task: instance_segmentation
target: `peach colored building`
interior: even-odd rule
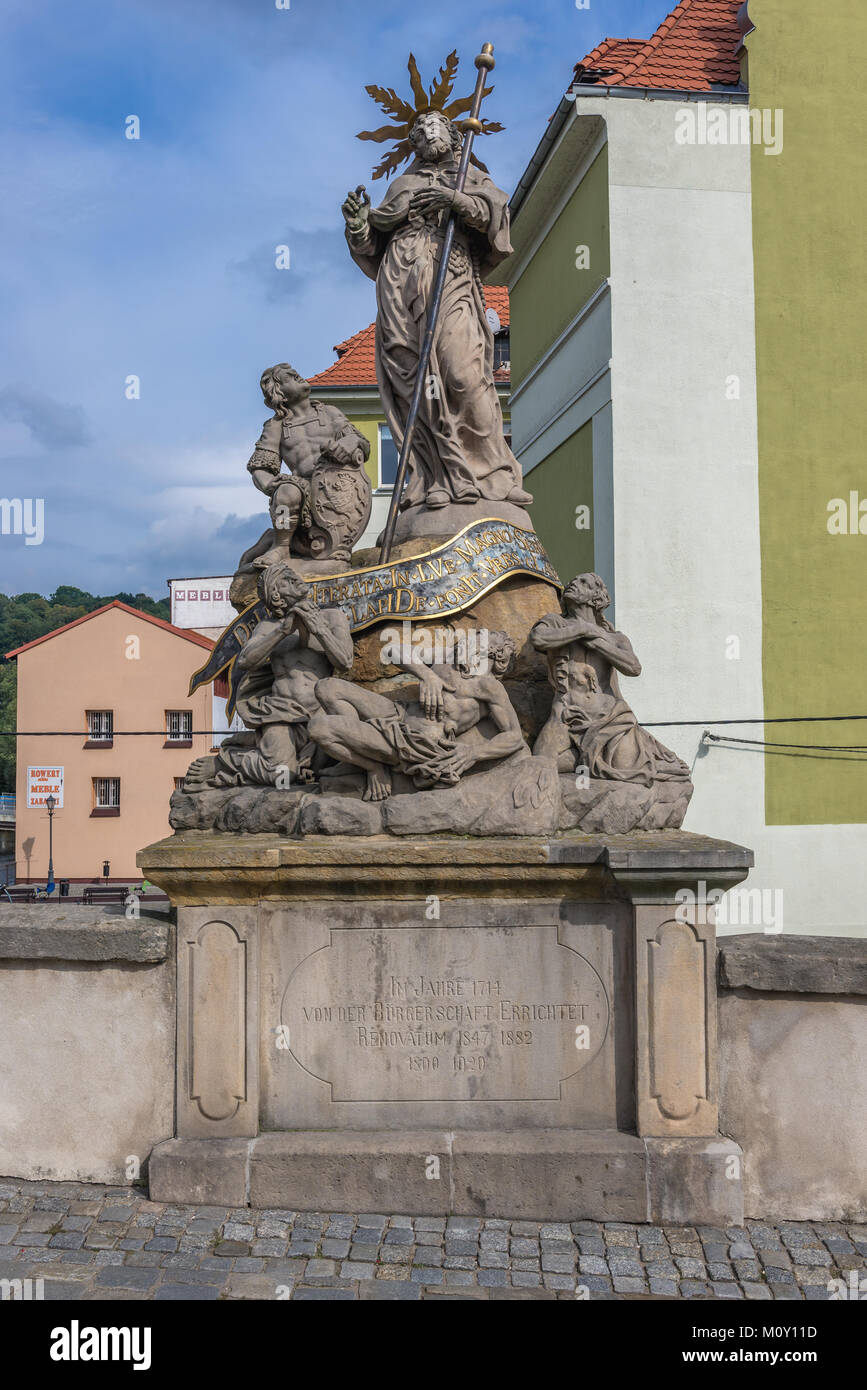
[[[57,789],[62,769],[62,805],[54,812],[53,859],[56,878],[89,883],[102,879],[104,860],[110,862],[110,880],[136,882],[142,878],[135,865],[136,850],[170,833],[168,817],[170,794],[194,757],[208,752],[214,741],[206,732],[214,728],[212,687],[205,686],[188,697],[190,677],[205,661],[214,644],[207,639],[116,601],[6,654],[18,662],[18,730],[53,731],[50,737],[18,737],[15,845],[17,882],[46,882],[49,849],[48,814],[44,806],[47,789]]]

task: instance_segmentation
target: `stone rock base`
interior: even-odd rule
[[[589,788],[576,788],[574,775],[560,775],[559,780],[561,799],[559,826],[560,830],[577,830],[587,833],[623,834],[637,831],[680,829],[694,789],[691,781],[676,781],[660,782],[648,788],[636,783],[618,782],[591,778]]]
[[[365,802],[361,796],[364,784],[362,773],[322,779],[319,786],[283,790],[265,787],[215,789],[195,793],[175,792],[171,799],[170,824],[174,830],[211,829],[220,831],[293,835],[409,835],[448,833],[473,836],[546,834],[569,830],[608,834],[680,828],[693,790],[691,782],[664,782],[651,787],[593,779],[588,788],[576,789],[574,776],[558,775],[553,761],[523,754],[483,771],[471,772],[456,786],[419,791],[401,774],[394,775],[392,796],[381,802]]]
[[[474,836],[544,834],[556,831],[560,812],[560,792],[554,762],[524,755],[464,778],[457,786],[418,791],[407,778],[395,775],[392,795],[381,803],[361,800],[362,774],[324,780],[320,788],[287,790],[266,787],[217,789],[194,793],[175,792],[171,800],[170,823],[174,830],[211,829],[231,832],[330,835],[426,834],[444,832]]]
[[[307,1131],[261,1134],[257,1139],[173,1139],[154,1148],[149,1163],[150,1199],[158,1202],[324,1211],[399,1211],[411,1216],[464,1215],[550,1221],[598,1220],[683,1225],[739,1226],[743,1222],[742,1151],[727,1138],[639,1138],[616,1130],[528,1130],[512,1131]]]

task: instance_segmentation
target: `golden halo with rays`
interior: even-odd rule
[[[429,111],[439,111],[451,121],[469,111],[472,105],[472,95],[449,102],[459,63],[457,51],[453,49],[429,90],[425,91],[414,56],[410,53],[408,63],[413,98],[411,102],[401,99],[393,88],[385,88],[372,84],[364,88],[393,123],[372,131],[359,132],[357,138],[381,143],[391,139],[395,141],[394,146],[372,172],[373,180],[392,173],[412,156],[413,152],[409,137],[413,123],[418,116]],[[502,124],[481,119],[481,134],[497,133],[504,129]],[[471,162],[486,173],[486,166],[472,154]],[[494,87],[485,87],[483,95],[488,96]]]

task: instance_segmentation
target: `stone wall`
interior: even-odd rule
[[[0,913],[0,1175],[127,1183],[146,1178],[148,1155],[174,1129],[175,955],[168,912],[143,912],[139,920],[127,921],[123,909],[59,904],[3,906]]]
[[[863,1062],[867,1045],[867,942],[858,939],[750,934],[725,938],[719,945],[720,1129],[741,1144],[745,1154],[744,1193],[745,1215],[773,1219],[867,1220],[867,1074]]]
[[[59,904],[0,907],[0,1175],[122,1183],[136,1180],[127,1160],[139,1159],[144,1180],[151,1149],[174,1135],[175,1019],[174,931],[167,913],[143,913],[139,921],[127,921],[121,908],[65,906]],[[867,1077],[861,1062],[867,1048],[867,943],[856,939],[746,935],[722,940],[719,950],[720,1131],[743,1147],[746,1215],[776,1219],[865,1219],[867,1208]]]

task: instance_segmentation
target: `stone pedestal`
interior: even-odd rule
[[[728,1225],[742,1219],[741,1150],[718,1133],[714,927],[702,910],[706,892],[742,881],[753,858],[747,849],[679,831],[600,837],[571,834],[482,839],[248,835],[185,831],[140,852],[143,872],[168,892],[178,909],[177,1137],[155,1149],[149,1164],[154,1199],[326,1210],[398,1210],[411,1214],[455,1213],[540,1219],[604,1219]],[[698,908],[685,910],[676,894],[690,889]]]

